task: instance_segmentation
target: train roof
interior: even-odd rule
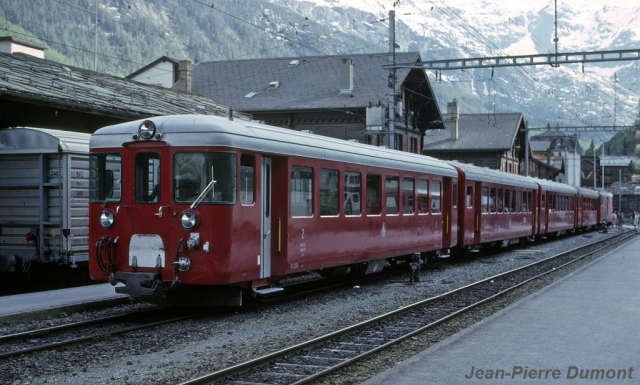
[[[452,161],[447,162],[461,169],[465,174],[467,180],[507,184],[514,186],[537,189],[537,184],[531,179],[519,175],[506,173],[498,170],[480,167],[474,165]]]
[[[577,189],[579,194],[585,197],[590,198],[597,198],[599,197],[599,193],[598,191],[587,188],[582,187],[578,187]]]
[[[88,154],[89,150],[90,134],[59,130],[28,127],[13,127],[11,128],[0,129],[0,153],[4,154],[31,153],[75,153]]]
[[[534,179],[536,183],[538,183],[543,191],[548,191],[560,193],[573,194],[577,194],[577,188],[563,183],[559,183],[554,181],[541,179]]]
[[[90,148],[116,148],[135,142],[133,136],[142,122],[149,120],[155,124],[158,133],[163,135],[161,141],[170,146],[213,146],[235,148],[282,156],[296,156],[366,165],[419,172],[431,173],[444,176],[457,177],[455,168],[444,162],[431,157],[378,147],[266,125],[254,122],[235,120],[213,116],[199,115],[169,115],[108,126],[98,130],[91,136]]]

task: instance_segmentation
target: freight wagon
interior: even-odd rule
[[[16,127],[0,130],[0,273],[27,272],[42,264],[64,264],[75,267],[77,262],[88,262],[88,244],[89,134],[37,128]]]

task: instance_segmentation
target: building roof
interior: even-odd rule
[[[546,153],[550,147],[550,140],[535,140],[531,139],[530,142],[530,147],[532,152],[544,152]]]
[[[459,133],[457,141],[452,139],[452,124],[450,119],[444,118],[444,130],[430,130],[426,132],[424,140],[424,150],[427,154],[431,151],[446,151],[451,152],[472,150],[476,151],[491,150],[506,151],[512,148],[519,129],[525,127],[524,119],[522,113],[505,113],[501,114],[460,114],[459,121]]]
[[[150,64],[149,64],[126,76],[127,79],[133,79],[137,75],[144,72],[150,68],[152,68],[161,63],[168,62],[174,66],[174,73],[175,71],[174,77],[177,76],[177,69],[179,64],[179,60],[166,56],[162,56]]]
[[[637,158],[633,156],[607,156],[603,157],[600,157],[600,163],[602,166],[613,167],[627,167],[632,162],[636,162]]]
[[[255,112],[262,111],[268,112],[300,110],[338,109],[360,108],[388,100],[388,70],[382,67],[388,64],[389,54],[355,54],[339,56],[326,56],[291,58],[276,58],[207,62],[198,63],[193,69],[192,88],[194,92],[205,95],[215,100],[223,100],[235,110]],[[353,58],[353,90],[351,94],[340,94],[341,62],[342,57]],[[396,61],[401,62],[415,62],[421,60],[418,52],[396,53]],[[396,72],[396,90],[400,92],[402,82],[412,70],[399,68]]]
[[[224,116],[228,115],[229,109],[204,97],[193,94],[180,93],[166,88],[150,85],[92,71],[69,66],[23,54],[14,54],[0,53],[0,100],[27,102],[33,105],[44,105],[64,110],[81,111],[89,114],[131,120],[152,116],[174,114],[200,113]],[[17,122],[1,119],[0,127],[7,125],[32,125],[32,122]],[[248,119],[249,115],[234,113],[236,117]],[[4,111],[0,107],[0,112],[9,115],[9,111]]]

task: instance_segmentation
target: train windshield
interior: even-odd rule
[[[120,202],[122,194],[120,181],[122,176],[122,157],[118,154],[92,154],[90,158],[90,176],[89,199],[90,203]]]
[[[200,152],[182,152],[174,155],[173,174],[174,198],[177,203],[192,203],[198,200],[198,204],[203,203],[236,203],[236,155],[232,153]]]

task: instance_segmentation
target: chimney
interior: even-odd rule
[[[178,69],[179,75],[178,81],[179,83],[179,92],[191,93],[191,88],[192,64],[189,60],[179,61]]]
[[[340,94],[344,94],[351,95],[353,90],[353,66],[354,58],[341,58],[341,67],[340,90]]]
[[[447,113],[452,124],[451,139],[455,141],[459,139],[459,112],[458,101],[455,97],[452,102],[447,104]]]
[[[36,43],[28,42],[15,38],[11,36],[4,36],[0,38],[0,52],[11,53],[9,54],[18,53],[22,53],[27,54],[44,60],[44,52],[46,47],[40,44]]]

